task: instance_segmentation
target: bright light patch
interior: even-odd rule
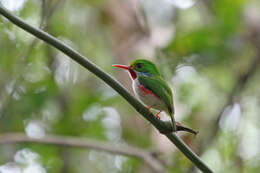
[[[42,80],[49,74],[50,74],[50,71],[48,71],[44,63],[42,62],[36,62],[34,63],[29,63],[26,67],[27,71],[23,75],[26,81],[27,80],[29,82],[34,83],[38,82]]]
[[[102,109],[105,113],[105,117],[102,119],[102,123],[106,129],[106,131],[105,132],[108,139],[115,142],[115,141],[119,141],[121,138],[121,131],[122,133],[121,125],[121,121],[120,116],[116,109],[115,109],[111,107],[106,107]]]
[[[241,142],[239,146],[239,154],[243,159],[248,160],[255,158],[259,155],[260,152],[259,145],[260,147],[260,143],[259,139],[260,137],[259,133],[259,129],[253,125],[248,124],[247,126],[246,124],[246,134],[243,134]]]
[[[172,4],[178,8],[185,9],[187,9],[191,7],[195,4],[196,1],[194,0],[165,0],[168,2]]]
[[[66,57],[64,57],[64,54],[58,52],[57,57],[55,74],[55,80],[60,87],[63,88],[67,86],[69,85],[67,84],[75,84],[78,80],[79,76],[78,65],[71,60]],[[71,41],[63,38],[60,39],[69,45],[74,48],[76,47]]]
[[[0,166],[0,173],[22,173],[21,168],[18,166],[19,165],[13,162],[8,162],[10,163],[6,163],[5,165]]]
[[[100,115],[104,115],[104,116],[101,121],[106,130],[105,129],[105,134],[108,139],[114,142],[119,141],[121,138],[122,129],[121,126],[121,121],[120,116],[116,109],[115,109],[111,107],[103,107],[103,108],[99,105],[97,104],[95,104],[93,105],[84,111],[83,115],[83,119],[90,122],[98,119]]]
[[[99,114],[100,114],[102,109],[100,105],[96,104],[93,105],[85,110],[83,114],[83,119],[86,121],[94,121],[98,119]]]
[[[109,154],[109,153],[92,150],[90,150],[88,158],[90,162],[91,162],[97,165],[96,166],[102,170],[106,170],[100,172],[113,172],[113,173],[117,172],[121,172],[123,168],[124,164],[127,160],[127,157],[123,156]],[[130,165],[128,169],[131,170],[131,169]],[[132,172],[130,171],[125,171],[128,172]]]
[[[229,106],[226,108],[225,109],[222,115],[220,120],[219,125],[220,126],[222,130],[227,131],[235,131],[237,129],[241,115],[241,109],[239,104],[237,103],[236,102],[233,106]]]
[[[27,124],[27,125],[25,129],[26,134],[30,137],[33,138],[43,138],[45,135],[45,131],[44,124],[38,121],[33,121],[35,120],[31,121]]]
[[[211,149],[209,150],[204,154],[203,154],[202,158],[208,165],[210,167],[214,170],[216,171],[214,172],[221,172],[222,164],[220,153],[216,150],[215,149]]]
[[[0,3],[2,3],[4,7],[11,11],[18,11],[22,9],[26,0],[0,0]]]
[[[15,162],[9,162],[1,166],[0,167],[0,173],[46,173],[46,171],[44,167],[39,162],[40,158],[39,154],[38,154],[34,152],[29,149],[25,148],[25,149],[20,150],[15,154],[14,159]]]
[[[116,156],[115,157],[115,165],[118,170],[122,171],[124,162],[127,161],[127,157],[119,155],[118,155]]]
[[[36,153],[31,151],[30,149],[26,148],[21,150],[20,150],[15,154],[14,158],[15,162],[19,163],[20,164],[31,164],[36,163],[40,156]]]
[[[39,164],[32,164],[28,166],[23,170],[23,173],[46,173],[46,170]]]
[[[196,69],[194,67],[183,64],[179,64],[181,65],[178,65],[176,69],[177,75],[175,77],[176,79],[174,80],[181,80],[181,81],[185,80],[185,82],[187,82],[193,79],[197,74]]]
[[[260,151],[260,147],[259,149],[260,143],[260,139],[259,141],[260,136],[259,129],[259,125],[258,120],[260,111],[259,106],[259,98],[251,96],[252,97],[244,97],[241,102],[241,104],[243,107],[243,114],[241,122],[241,128],[239,128],[238,135],[242,138],[240,142],[239,149],[239,156],[245,160],[250,160],[251,162],[259,157]]]

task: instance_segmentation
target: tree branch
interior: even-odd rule
[[[42,40],[61,51],[72,59],[93,73],[116,91],[126,100],[146,119],[158,129],[161,133],[165,134],[171,142],[175,144],[178,149],[188,158],[202,171],[208,173],[212,173],[213,171],[193,152],[175,133],[171,133],[172,131],[172,127],[170,123],[166,123],[157,120],[155,116],[146,109],[143,104],[134,97],[118,82],[111,76],[102,70],[97,66],[82,55],[49,34],[28,24],[24,21],[10,12],[1,5],[0,6],[0,13],[8,19],[13,23],[21,28]]]
[[[141,149],[129,146],[123,145],[117,145],[109,143],[91,139],[72,137],[67,136],[51,135],[47,135],[43,138],[31,138],[27,136],[23,133],[8,133],[4,134],[0,134],[0,144],[20,143],[26,142],[27,143],[33,142],[34,143],[40,143],[47,144],[60,145],[68,147],[75,147],[88,148],[96,150],[100,150],[114,154],[124,155],[126,156],[135,157],[143,160],[154,172],[158,172],[161,173],[165,172],[164,168],[160,161],[153,156],[152,153]]]

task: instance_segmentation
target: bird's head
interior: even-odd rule
[[[117,64],[112,66],[124,69],[129,71],[132,78],[134,79],[139,76],[143,75],[144,76],[153,76],[160,75],[159,71],[154,63],[150,61],[144,59],[140,59],[133,61],[130,65],[130,66],[123,65],[119,65]]]

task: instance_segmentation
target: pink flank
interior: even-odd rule
[[[144,87],[145,86],[140,84],[139,86],[140,90],[142,90],[145,94],[149,94],[155,96],[153,97],[158,97],[156,98],[161,99],[150,90]]]

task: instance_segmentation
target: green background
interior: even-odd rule
[[[260,3],[256,0],[208,0],[192,2],[187,6],[174,0],[163,1],[99,0],[29,0],[18,3],[8,3],[1,1],[14,13],[34,26],[42,28],[84,55],[90,60],[115,77],[132,93],[131,82],[128,74],[111,66],[115,63],[129,64],[135,58],[144,58],[152,60],[157,64],[163,75],[173,89],[177,121],[199,131],[196,137],[186,133],[178,133],[189,146],[216,172],[239,173],[260,172],[260,162],[259,118],[260,110],[260,73],[259,69],[260,49]],[[160,152],[159,157],[168,172],[176,173],[189,172],[198,172],[187,158],[145,120],[118,94],[92,74],[55,49],[18,28],[1,16],[0,19],[0,133],[13,132],[25,132],[28,136],[41,137],[47,134],[67,135],[98,140],[135,146],[144,150],[152,150]],[[65,172],[74,173],[93,172],[97,173],[138,172],[151,172],[150,168],[140,160],[130,157],[109,154],[104,152],[87,149],[28,143],[17,143],[9,145],[0,145],[0,170],[4,173],[3,169],[8,163],[15,162],[27,173],[31,171],[52,173]]]

